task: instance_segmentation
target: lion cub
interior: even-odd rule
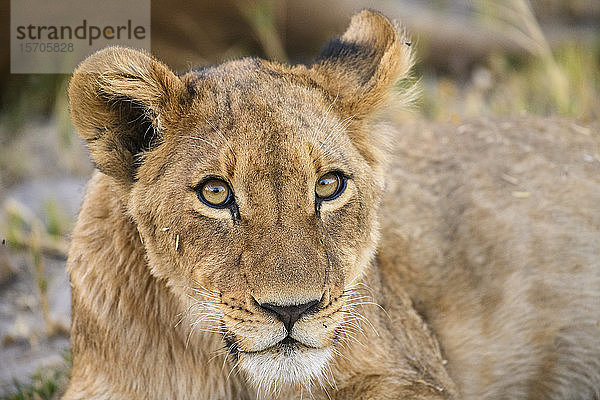
[[[382,15],[366,10],[354,16],[346,33],[328,43],[312,66],[291,66],[250,58],[192,71],[180,76],[146,53],[113,46],[88,57],[74,73],[69,90],[72,119],[98,169],[91,180],[72,239],[68,262],[72,288],[72,378],[64,399],[354,399],[569,398],[598,396],[600,371],[599,312],[599,169],[570,167],[570,181],[562,183],[559,194],[550,190],[560,177],[547,168],[556,161],[555,172],[569,161],[565,151],[543,154],[534,147],[538,142],[566,143],[556,131],[535,137],[516,125],[502,136],[491,122],[476,122],[461,129],[408,125],[395,133],[377,122],[397,81],[406,75],[411,65],[410,47],[401,32]],[[529,206],[535,199],[506,197],[498,180],[504,172],[529,181],[531,191],[540,190],[537,206]],[[582,207],[572,207],[575,189]],[[520,146],[534,149],[527,154]]]

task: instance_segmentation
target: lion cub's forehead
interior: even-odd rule
[[[293,68],[286,67],[256,59],[243,59],[188,74],[185,78],[188,86],[194,95],[194,113],[199,119],[206,118],[228,124],[236,129],[230,132],[232,134],[241,132],[244,126],[260,135],[269,134],[286,134],[294,136],[307,133],[309,127],[316,126],[328,115],[324,112],[330,100],[327,93],[311,83],[307,77],[293,72]]]
[[[217,164],[231,174],[239,170],[289,171],[303,179],[309,171],[298,166],[305,165],[317,170],[325,163],[343,163],[347,157],[341,150],[348,139],[343,133],[342,119],[332,113],[330,105],[334,99],[328,98],[327,94],[290,69],[261,60],[245,59],[224,64],[220,66],[188,73],[184,78],[193,95],[194,99],[186,116],[189,120],[186,125],[191,132],[185,132],[182,137],[195,138],[184,142],[193,148],[196,155],[203,154],[199,161],[209,168]]]

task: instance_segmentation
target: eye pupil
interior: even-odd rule
[[[337,183],[335,179],[331,178],[320,179],[319,184],[322,186],[326,186],[330,185],[334,183]]]

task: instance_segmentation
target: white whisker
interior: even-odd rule
[[[205,139],[199,137],[193,136],[181,136],[182,138],[186,138],[199,141],[207,144],[211,146],[216,149],[218,149],[218,147],[214,144]],[[199,146],[196,146],[192,145],[192,146],[197,147]]]

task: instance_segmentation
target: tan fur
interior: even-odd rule
[[[497,149],[475,134],[456,140],[454,131],[430,133],[418,126],[394,135],[395,147],[391,147],[389,131],[377,122],[394,84],[408,73],[411,63],[410,48],[395,26],[376,12],[364,11],[354,17],[346,33],[326,46],[314,65],[292,67],[256,59],[244,59],[178,76],[148,54],[112,46],[89,57],[75,72],[69,90],[73,120],[99,170],[92,179],[73,235],[68,264],[73,290],[72,352],[74,361],[72,379],[64,399],[253,399],[257,398],[414,399],[458,398],[457,390],[446,372],[442,352],[423,317],[442,341],[450,370],[466,398],[499,398],[509,393],[522,398],[557,398],[570,393],[598,393],[598,347],[598,261],[597,215],[591,213],[599,192],[587,184],[590,208],[578,210],[588,232],[544,235],[542,226],[524,224],[515,198],[487,197],[495,191],[481,175],[498,173],[501,163],[488,162]],[[227,180],[235,195],[236,208],[215,210],[200,201],[194,188],[209,175]],[[294,305],[318,300],[317,309],[297,320],[290,334],[299,343],[290,347],[277,343],[287,335],[282,322],[258,304]],[[315,180],[334,169],[349,175],[347,188],[339,198],[315,207]],[[571,205],[557,202],[548,194],[548,207],[567,222],[575,215]],[[393,148],[392,174],[385,175],[387,152]],[[542,209],[533,207],[541,221],[552,222]],[[527,143],[513,134],[514,150]],[[560,318],[542,310],[564,308]],[[565,254],[554,247],[570,244],[571,250]],[[523,167],[533,181],[537,171]],[[537,234],[526,243],[523,235]]]
[[[592,157],[600,151],[599,125],[583,129],[571,122],[555,119],[523,118],[512,121],[472,121],[461,126],[412,124],[398,133],[397,154],[391,167],[389,195],[382,208],[395,210],[382,220],[382,238],[377,264],[389,285],[405,289],[440,341],[449,361],[449,371],[467,399],[600,399],[600,162]]]

